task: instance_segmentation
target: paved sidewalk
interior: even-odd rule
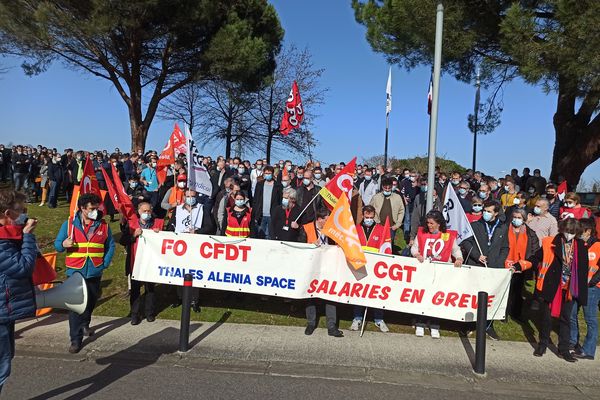
[[[81,354],[68,355],[68,323],[65,315],[58,314],[36,320],[22,321],[16,325],[17,355],[53,358],[89,360],[94,362],[167,363],[178,366],[216,371],[311,377],[405,384],[416,383],[433,387],[451,387],[521,395],[528,390],[547,393],[547,398],[559,398],[574,394],[600,398],[600,362],[583,360],[573,364],[565,362],[549,351],[543,358],[533,357],[531,344],[516,342],[487,342],[487,375],[484,379],[473,374],[471,361],[474,357],[475,340],[445,337],[440,340],[410,335],[368,332],[361,338],[357,332],[345,331],[346,338],[329,338],[325,329],[317,329],[312,336],[304,336],[303,328],[223,323],[192,323],[190,336],[191,350],[184,354],[178,353],[179,321],[163,320],[132,326],[126,318],[93,317],[92,325],[96,330],[95,336],[86,339]]]

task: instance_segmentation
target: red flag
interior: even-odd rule
[[[131,225],[138,226],[138,218],[137,213],[134,206],[125,189],[119,176],[117,169],[111,164],[112,170],[112,174],[114,183],[119,202],[122,206],[122,213]]]
[[[428,102],[427,111],[430,116],[431,114],[432,105],[433,87],[433,82],[432,77],[431,75],[430,80],[428,94]]]
[[[288,98],[286,102],[286,107],[280,127],[280,131],[282,135],[287,135],[294,129],[299,128],[304,116],[303,105],[296,81],[294,81]]]
[[[557,195],[560,201],[563,201],[565,197],[567,192],[568,192],[568,187],[567,182],[566,180],[559,184],[559,185],[557,188]]]
[[[174,164],[176,160],[176,156],[186,152],[186,141],[184,136],[177,124],[175,124],[173,131],[166,145],[159,156],[157,164],[157,178],[160,185],[166,180],[167,170],[168,166]]]
[[[101,193],[96,175],[94,171],[93,164],[91,160],[88,156],[84,165],[83,174],[80,184],[80,194],[90,193],[94,193],[101,197]]]
[[[354,157],[340,172],[323,187],[319,193],[323,198],[328,208],[331,209],[335,206],[342,195],[345,192],[349,203],[352,197],[353,179],[355,174],[356,164],[356,157]]]
[[[379,246],[379,253],[389,254],[393,254],[392,253],[391,232],[389,220],[389,217],[386,217],[386,220],[383,229],[383,233]]]

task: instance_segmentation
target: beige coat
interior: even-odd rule
[[[403,224],[403,221],[405,210],[404,204],[401,196],[393,192],[390,197],[391,206],[393,215],[396,222],[392,227],[395,230],[399,229]],[[374,207],[376,212],[375,215],[375,221],[378,223],[383,224],[386,222],[380,220],[379,215],[385,198],[383,192],[380,192],[373,196],[371,200],[370,205]]]

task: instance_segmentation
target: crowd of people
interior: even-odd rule
[[[495,268],[508,268],[513,271],[507,312],[515,321],[524,322],[524,285],[527,280],[535,280],[535,291],[531,307],[540,319],[540,340],[534,354],[542,357],[548,345],[552,317],[559,318],[559,355],[567,361],[594,358],[598,333],[598,308],[600,300],[600,274],[597,264],[600,254],[600,243],[597,238],[598,217],[582,204],[574,191],[559,198],[557,191],[560,182],[548,182],[536,168],[531,176],[529,168],[496,178],[477,171],[442,171],[436,167],[434,187],[428,187],[427,176],[415,170],[362,164],[356,166],[350,206],[364,251],[378,251],[373,239],[381,236],[384,223],[389,220],[393,254],[450,263]],[[14,280],[0,280],[9,289],[26,287],[30,247],[34,227],[26,215],[27,204],[55,208],[62,193],[69,202],[73,187],[81,182],[85,160],[91,158],[100,189],[108,189],[102,169],[110,171],[115,167],[139,216],[139,225],[133,226],[121,216],[119,244],[126,247],[125,271],[130,276],[135,256],[137,238],[147,229],[283,241],[336,244],[321,232],[330,213],[319,194],[320,189],[345,167],[345,163],[323,165],[315,160],[301,165],[282,159],[270,165],[265,158],[253,162],[236,157],[201,157],[201,161],[209,172],[213,190],[211,194],[200,194],[188,188],[186,157],[180,153],[162,183],[157,170],[159,156],[157,151],[122,153],[117,147],[112,153],[49,149],[45,147],[15,146],[11,148],[0,145],[0,181],[10,183],[12,189],[4,189],[0,198],[0,247],[2,251],[0,274]],[[102,271],[110,265],[116,244],[102,212],[115,222],[118,213],[108,195],[104,202],[96,194],[79,196],[77,214],[62,225],[55,242],[56,251],[66,252],[67,276],[78,270],[85,278],[90,298],[85,314],[70,314],[70,353],[81,350],[83,336],[94,334],[88,323],[99,295]],[[144,319],[152,323],[156,316],[154,284],[130,281],[131,323],[136,326]],[[442,211],[448,186],[455,191],[475,235],[458,244],[456,232],[447,229]],[[0,295],[0,324],[6,333],[0,331],[0,338],[9,337],[14,330],[14,320],[30,313],[31,305],[16,305],[11,295]],[[416,336],[423,336],[428,327],[433,338],[440,338],[439,321],[419,317],[414,320]],[[324,302],[329,336],[344,337],[338,326],[335,303]],[[306,304],[307,335],[312,334],[317,324],[317,303],[310,299]],[[359,330],[363,323],[363,308],[355,307],[351,330]],[[383,333],[388,331],[382,310],[373,310],[375,324]],[[444,249],[435,252],[423,244],[428,237],[444,241]],[[579,336],[578,315],[581,308],[587,325],[587,334],[582,342]],[[5,264],[17,256],[22,267],[16,275]],[[199,311],[200,291],[195,288],[192,303],[193,310]],[[491,321],[486,332],[491,339],[500,340]],[[433,191],[433,209],[426,209],[427,191]],[[171,305],[178,308],[180,300]],[[140,296],[143,286],[146,296]]]

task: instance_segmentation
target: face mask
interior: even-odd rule
[[[510,188],[507,184],[506,186],[505,184],[504,189],[507,193],[508,192]]]
[[[391,196],[392,192],[390,191],[383,191],[384,196],[387,197]]]
[[[362,174],[362,169],[358,169],[357,172],[357,174]]]
[[[487,194],[486,192],[479,192],[479,197],[482,199],[486,199],[488,195]]]
[[[483,208],[483,206],[481,205],[473,205],[472,208],[473,211],[477,212],[481,212]]]
[[[492,220],[493,216],[492,212],[484,211],[482,216],[484,220],[484,221],[488,222]]]
[[[460,182],[459,180],[451,180],[451,182],[453,186],[457,186]]]
[[[297,176],[298,179],[302,179],[304,176],[304,174],[302,173],[298,173]]]
[[[262,170],[263,166],[262,163],[261,165],[257,165],[256,167],[258,170]]]
[[[287,181],[282,181],[282,186],[285,188],[289,186],[289,182]]]
[[[496,185],[490,185],[491,192],[492,191],[496,191],[498,188],[498,186]]]
[[[535,208],[534,206],[533,212],[534,210],[534,214],[539,215],[543,212],[542,211],[541,208],[536,206]]]
[[[531,190],[530,188],[528,192],[531,194],[534,194],[535,193],[535,189],[532,188]]]
[[[112,165],[116,167],[118,163],[116,162],[111,163],[114,164]]]
[[[151,164],[152,168],[156,168],[157,164],[156,162],[152,162]]]
[[[270,181],[272,180],[272,174],[265,174],[264,176],[265,180]]]
[[[566,240],[568,241],[566,242],[568,242],[572,241],[575,237],[577,235],[569,233],[565,233],[564,235]]]
[[[293,166],[289,165],[285,167],[287,168],[286,169],[288,172],[291,171],[292,167]]]
[[[318,180],[321,179],[322,175],[319,173],[316,173],[314,176],[316,177],[314,178]]]
[[[519,205],[521,201],[519,198],[515,198],[513,201],[514,206],[515,205]]]
[[[185,199],[185,203],[190,206],[194,206],[196,203],[196,198],[194,197],[186,197]]]
[[[284,164],[283,163],[279,163],[279,167],[282,168],[283,168]]]
[[[237,199],[239,200],[235,200],[235,205],[238,207],[243,207],[246,203],[246,201],[244,200]]]
[[[392,191],[396,191],[397,189],[397,185],[393,185],[392,187]]]
[[[372,178],[373,177],[369,175],[365,175],[365,179],[366,181],[370,181]]]
[[[373,218],[365,218],[363,221],[365,225],[369,227],[373,225],[375,221],[374,220]]]
[[[88,212],[87,217],[90,219],[95,221],[97,219],[98,215],[98,210],[95,210]]]
[[[22,213],[14,220],[14,224],[17,225],[25,225],[28,219],[28,217],[27,213]]]
[[[303,184],[306,186],[310,185],[311,181],[309,179],[305,178],[304,180],[303,178]]]
[[[463,188],[460,188],[458,191],[460,195],[465,195],[467,192],[467,190]]]
[[[186,187],[186,183],[184,182],[179,182],[177,183],[178,187],[182,189]]]
[[[517,218],[513,218],[512,223],[515,227],[520,227],[523,223],[523,219]]]
[[[421,188],[421,191],[426,192],[427,192],[428,187],[427,185],[423,185],[419,188]]]
[[[243,174],[245,172],[245,168],[238,168],[238,172],[239,174]]]
[[[407,179],[411,176],[409,174],[405,174],[404,177],[405,178]]]
[[[414,182],[416,179],[416,177],[412,176],[409,178],[411,182]]]
[[[287,198],[283,198],[282,201],[282,205],[285,209],[286,208],[289,206],[289,199]]]
[[[147,221],[151,218],[151,213],[142,213],[140,217],[141,217],[142,220]]]
[[[573,203],[565,203],[565,207],[568,208],[574,208],[575,204]]]
[[[130,185],[131,188],[135,189],[137,187],[138,183],[136,182],[131,182]]]

